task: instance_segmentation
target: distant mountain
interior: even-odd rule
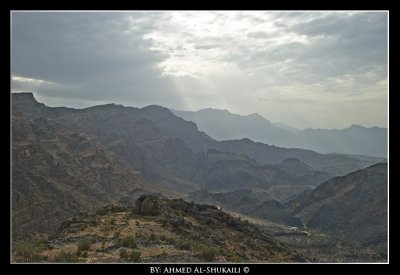
[[[203,109],[196,112],[171,110],[174,114],[186,120],[195,122],[199,128],[201,130],[217,140],[227,140],[247,138],[268,144],[280,145],[283,144],[290,144],[293,135],[292,131],[281,128],[274,125],[272,123],[256,113],[244,116],[233,114],[226,110],[222,110],[207,108],[209,109]]]
[[[275,123],[272,124],[278,127],[283,129],[288,130],[294,133],[300,132],[301,130],[289,125],[279,122]]]
[[[230,140],[211,143],[208,144],[209,147],[223,152],[225,151],[232,152],[238,155],[245,155],[253,159],[263,165],[281,164],[285,159],[293,158],[302,162],[316,170],[326,172],[333,175],[344,175],[348,173],[368,166],[381,160],[382,159],[370,158],[367,160],[362,160],[347,155],[339,154],[320,154],[314,151],[294,148],[283,148],[269,145],[258,142],[255,142],[247,138],[239,140]]]
[[[302,220],[307,227],[318,229],[333,233],[345,240],[364,247],[373,247],[383,253],[387,253],[387,216],[388,190],[387,163],[380,163],[351,173],[342,177],[336,177],[327,181],[311,191],[306,192],[285,204],[286,209],[291,213]]]
[[[314,129],[308,128],[301,131],[293,127],[280,123],[272,123],[256,113],[250,115],[244,116],[233,114],[226,110],[210,109],[201,109],[196,112],[171,110],[178,116],[186,120],[192,121],[196,123],[201,131],[205,132],[217,140],[228,140],[246,138],[259,142],[282,147],[310,149],[322,153],[335,153],[371,156],[382,158],[387,158],[387,128],[381,128],[375,127],[367,128],[357,125],[341,130]]]
[[[368,128],[358,125],[353,125],[348,128],[342,130],[312,129],[308,128],[296,134],[296,138],[300,141],[296,144],[302,148],[310,149],[324,153],[334,153],[354,154],[387,158],[387,128],[372,127]]]

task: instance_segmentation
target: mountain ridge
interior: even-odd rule
[[[301,130],[295,128],[281,123],[272,123],[257,113],[243,116],[232,113],[226,110],[210,109],[202,109],[196,112],[172,110],[176,115],[188,120],[195,122],[201,130],[207,133],[212,137],[220,141],[245,138],[249,138],[255,141],[286,148],[295,148],[310,149],[322,153],[343,153],[387,158],[387,128],[375,127],[365,127],[355,124],[341,130],[335,129],[320,129],[308,128]]]

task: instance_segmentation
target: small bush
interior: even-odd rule
[[[228,259],[229,262],[237,263],[242,261],[242,258],[236,255],[231,255],[233,256],[229,256]]]
[[[118,231],[114,232],[113,238],[116,239],[118,239],[120,235],[120,233],[121,232]]]
[[[209,262],[215,260],[217,253],[217,249],[211,246],[204,246],[200,249],[199,253],[199,257],[204,260]]]
[[[150,238],[151,241],[155,241],[156,239],[156,235],[153,233],[151,233]]]
[[[78,250],[85,251],[89,250],[90,248],[90,242],[87,240],[83,240],[79,242],[78,245]]]
[[[168,226],[169,222],[168,220],[164,218],[164,219],[161,220],[162,227],[164,228]]]
[[[128,255],[127,250],[122,248],[122,249],[119,250],[119,254],[121,259],[125,259],[123,260],[127,259]]]
[[[78,256],[74,253],[61,252],[61,253],[57,255],[54,259],[55,263],[56,262],[68,263],[79,262],[79,260]]]
[[[16,255],[18,259],[18,261],[23,262],[38,262],[47,261],[47,256],[43,256],[39,254],[42,249],[42,247],[26,242],[20,242],[16,247]]]
[[[190,241],[186,240],[180,240],[176,245],[177,248],[181,250],[191,250],[192,246],[192,243]]]
[[[118,240],[118,245],[122,247],[133,248],[137,248],[137,245],[135,237],[131,236],[130,237],[126,237]]]
[[[119,253],[120,257],[123,261],[130,262],[139,262],[141,254],[140,251],[136,250],[127,251],[127,250],[123,248],[119,250]]]
[[[90,242],[87,240],[83,240],[78,243],[78,247],[76,253],[77,256],[79,256],[86,257],[84,256],[83,255],[83,251],[84,253],[85,251],[87,256],[87,251],[90,249]]]
[[[176,244],[176,240],[172,237],[165,237],[165,241],[170,244]]]

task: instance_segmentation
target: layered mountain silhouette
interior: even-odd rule
[[[176,115],[184,119],[195,122],[201,131],[205,132],[217,140],[228,140],[246,138],[256,141],[272,145],[291,148],[297,148],[310,149],[322,153],[338,153],[371,156],[383,158],[387,158],[387,128],[382,128],[376,127],[366,128],[359,125],[353,125],[348,128],[342,130],[314,129],[308,128],[304,130],[300,130],[282,123],[272,123],[263,117],[256,113],[244,116],[233,114],[226,110],[211,109],[209,108],[194,112],[190,111],[182,111],[172,110]]]

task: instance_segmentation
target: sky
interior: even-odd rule
[[[121,104],[125,106],[142,107],[155,104],[178,110],[189,110],[194,111],[205,108],[226,109],[233,113],[244,115],[258,113],[272,122],[281,122],[302,129],[310,127],[315,128],[342,129],[354,124],[370,127],[374,126],[387,127],[388,113],[388,12],[315,12],[223,11],[59,12],[15,12],[11,13],[11,92],[33,92],[37,100],[49,106],[65,106],[79,108],[109,103]]]

